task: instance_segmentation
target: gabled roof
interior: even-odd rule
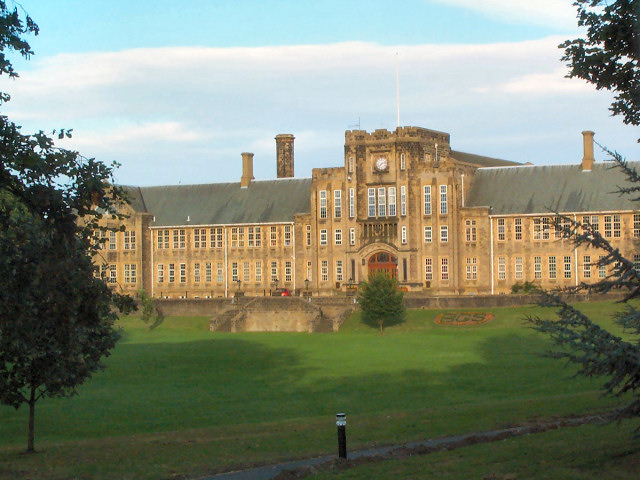
[[[528,166],[478,169],[473,178],[465,203],[465,207],[491,207],[490,214],[496,215],[548,213],[552,211],[562,213],[608,211],[640,210],[640,204],[631,201],[629,196],[620,196],[617,192],[619,187],[630,185],[622,171],[614,165],[614,163],[594,163],[592,171],[582,171],[581,165]],[[629,166],[640,170],[640,162],[629,162]]]
[[[453,159],[462,162],[477,165],[481,167],[513,166],[523,165],[521,163],[489,157],[452,150],[450,154]]]
[[[292,222],[295,214],[310,212],[311,179],[298,179],[288,178],[268,181],[252,181],[248,187],[242,188],[239,182],[211,184],[140,187],[126,187],[133,208],[138,212],[152,213],[156,219],[150,225],[158,226],[209,225],[284,222]]]

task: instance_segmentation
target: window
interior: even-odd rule
[[[401,231],[401,243],[403,244],[407,244],[407,228],[406,226],[402,226]]]
[[[186,231],[183,229],[182,229],[173,230],[173,249],[184,249],[186,245]]]
[[[328,280],[328,261],[326,260],[322,260],[321,263],[321,281],[323,282],[327,282]]]
[[[210,248],[223,248],[223,228],[213,228],[209,230],[210,242]]]
[[[311,245],[311,225],[307,225],[305,226],[306,234],[306,245],[309,246]]]
[[[254,228],[252,227],[248,227],[247,230],[247,244],[250,248],[255,246]]]
[[[261,241],[261,227],[256,227],[254,228],[255,240],[255,247],[257,248],[261,247],[262,242]]]
[[[311,261],[307,261],[307,273],[306,280],[312,281],[312,263]]]
[[[335,265],[336,281],[338,282],[342,282],[343,280],[343,261],[341,260],[336,260]]]
[[[238,229],[237,227],[233,227],[231,230],[231,248],[237,248],[238,246]]]
[[[548,240],[550,237],[550,217],[544,217],[542,218],[534,218],[533,223],[534,221],[534,240]]]
[[[394,187],[389,187],[388,191],[389,201],[388,200],[389,206],[389,216],[395,217],[396,215],[396,188]]]
[[[445,281],[449,280],[449,264],[448,259],[449,258],[445,257],[441,259],[441,278],[444,282]]]
[[[378,216],[383,217],[387,216],[386,215],[386,190],[384,187],[380,187],[379,189],[378,187]]]
[[[633,237],[636,238],[640,237],[640,214],[634,214],[633,217]]]
[[[168,265],[168,269],[169,283],[174,283],[175,281],[175,266],[172,262]]]
[[[445,185],[441,185],[440,188],[440,214],[444,215],[448,213],[447,196],[447,186]]]
[[[137,265],[135,264],[125,264],[124,266],[125,278],[125,283],[131,284],[135,284],[137,280]]]
[[[320,245],[322,246],[326,246],[328,242],[327,229],[321,229],[320,232]]]
[[[424,229],[424,243],[432,243],[432,227],[430,226],[425,226]]]
[[[555,279],[557,278],[557,274],[556,257],[554,256],[550,256],[548,260],[549,262],[549,278],[551,279]]]
[[[403,152],[400,156],[400,170],[405,170],[406,168],[406,158],[404,153]]]
[[[564,256],[563,261],[564,259],[564,278],[569,280],[572,276],[571,261],[571,256]]]
[[[401,216],[406,216],[407,212],[406,203],[406,186],[402,186],[400,187],[401,207]]]
[[[342,231],[341,229],[337,229],[334,231],[334,235],[335,245],[342,245]]]
[[[497,220],[497,237],[498,241],[503,241],[506,239],[505,226],[505,220],[504,218],[500,218],[498,219]]]
[[[583,258],[583,277],[586,279],[591,278],[591,256],[589,255],[584,255]]]
[[[275,247],[277,244],[277,227],[273,226],[271,226],[270,229],[270,247]]]
[[[498,280],[506,280],[506,257],[502,256],[498,258]]]
[[[284,246],[286,247],[291,245],[291,225],[285,225],[284,228]]]
[[[232,262],[232,282],[237,282],[239,278],[238,275],[238,263],[236,262]]]
[[[634,254],[633,257],[634,270],[637,272],[640,272],[640,254]]]
[[[570,220],[563,218],[557,218],[555,229],[555,239],[567,238],[565,232],[568,232],[570,228]]]
[[[535,256],[534,259],[534,278],[537,279],[541,279],[542,277],[542,258],[539,256]]]
[[[135,250],[136,248],[136,235],[135,231],[125,231],[124,234],[124,249],[127,250]]]
[[[613,215],[613,237],[616,238],[620,238],[621,236],[621,216],[620,214],[617,214]]]
[[[160,249],[169,249],[169,230],[158,230],[157,235],[157,248]]]
[[[206,262],[205,265],[205,282],[207,283],[211,283],[212,281],[212,266],[211,262]]]
[[[514,221],[514,236],[515,240],[522,240],[522,218],[515,218]]]
[[[608,238],[612,237],[612,216],[610,215],[605,215],[604,218],[604,236]]]
[[[476,220],[466,220],[465,223],[465,237],[467,242],[476,242],[477,238],[476,224]]]
[[[466,279],[470,281],[473,280],[477,280],[477,259],[476,257],[472,257],[470,258],[466,258]]]
[[[342,201],[341,190],[335,190],[334,193],[334,217],[337,218],[341,218],[342,216],[342,206],[341,208]]]
[[[185,263],[181,263],[179,267],[180,267],[180,283],[186,283],[186,265]]]
[[[271,282],[275,282],[277,280],[278,272],[277,263],[276,261],[272,261],[271,264]]]
[[[376,192],[375,188],[368,188],[368,217],[375,217],[376,215]]]
[[[519,256],[516,256],[515,259],[514,267],[515,279],[518,280],[522,280],[523,278],[523,257]]]
[[[221,283],[224,281],[224,277],[223,266],[222,262],[218,262],[217,265],[217,283]]]
[[[246,261],[243,264],[243,281],[245,282],[249,282],[250,280],[250,262]]]
[[[255,281],[257,282],[261,282],[262,280],[262,262],[260,261],[256,261],[255,264],[255,272],[254,270],[255,276]]]
[[[238,248],[244,248],[245,245],[244,240],[244,227],[239,227],[238,230]]]
[[[206,248],[207,243],[206,234],[206,229],[194,229],[194,248],[198,249],[199,248]]]
[[[423,188],[423,198],[424,208],[423,206],[424,215],[431,215],[431,186],[427,185],[426,184]]]
[[[353,246],[356,244],[356,239],[355,228],[350,228],[349,234],[350,238],[350,245]]]
[[[326,190],[323,190],[319,191],[319,200],[320,218],[323,219],[327,218],[327,192]]]
[[[112,265],[114,264],[110,265],[109,266],[109,283],[115,284],[116,282],[117,284],[117,274],[116,265]]]
[[[433,280],[433,263],[432,258],[426,258],[425,261],[425,281],[429,281]]]
[[[440,242],[443,243],[447,243],[448,241],[448,226],[441,226],[440,229]]]
[[[292,280],[292,265],[291,261],[285,261],[285,282],[289,284]]]
[[[598,274],[599,278],[606,278],[607,274],[607,267],[606,265],[602,263],[606,257],[607,256],[601,255],[600,255],[598,259]]]
[[[350,187],[349,192],[349,217],[354,219],[355,215],[355,189]]]
[[[200,272],[200,263],[194,263],[194,283],[198,283],[201,281]]]
[[[353,173],[354,171],[354,157],[349,157],[348,160],[348,173]]]
[[[157,267],[157,279],[158,283],[164,283],[164,265],[162,264],[158,264]]]
[[[116,250],[117,248],[117,236],[115,231],[109,231],[109,250]]]

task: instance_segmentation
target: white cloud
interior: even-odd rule
[[[3,112],[32,132],[37,129],[74,128],[72,146],[86,155],[123,164],[118,177],[124,183],[156,184],[238,180],[240,173],[240,152],[254,151],[256,178],[272,178],[275,174],[275,134],[292,132],[296,137],[296,175],[309,176],[313,167],[342,165],[344,131],[359,122],[362,129],[395,128],[396,117],[395,52],[399,52],[401,123],[451,132],[453,149],[517,160],[534,160],[532,137],[556,138],[542,162],[566,162],[567,149],[557,137],[578,138],[580,130],[591,129],[615,139],[615,148],[622,148],[628,131],[607,117],[608,96],[577,80],[566,80],[557,46],[563,38],[553,37],[533,41],[479,45],[436,45],[386,46],[357,42],[325,45],[243,48],[176,48],[140,49],[118,52],[60,55],[36,62],[15,83],[0,79],[0,90],[9,91],[13,97]]]
[[[438,3],[455,6],[471,10],[510,23],[552,27],[566,29],[575,28],[577,22],[576,17],[576,11],[569,0],[431,0]]]

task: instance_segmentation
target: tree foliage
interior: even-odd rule
[[[358,298],[359,303],[361,307],[361,317],[363,322],[369,325],[378,327],[382,335],[384,327],[386,327],[404,322],[405,318],[405,308],[403,302],[403,292],[399,291],[397,287],[397,283],[395,279],[385,274],[380,273],[375,275],[370,276],[368,282],[363,282]]]
[[[624,339],[604,329],[581,312],[561,299],[557,292],[543,292],[542,305],[557,309],[557,320],[529,317],[533,328],[550,336],[558,348],[549,355],[578,365],[580,374],[591,377],[604,377],[603,392],[608,395],[622,396],[629,393],[632,399],[615,413],[614,419],[621,420],[640,416],[640,310],[628,300],[640,298],[640,274],[634,262],[604,238],[594,226],[574,221],[571,217],[558,218],[556,225],[565,225],[562,235],[573,240],[576,247],[588,247],[597,249],[604,253],[595,266],[606,266],[610,273],[607,277],[593,284],[583,284],[569,291],[582,290],[598,293],[606,293],[616,289],[624,292],[623,309],[615,315],[616,321],[623,326],[628,336]],[[613,115],[621,115],[625,124],[640,125],[640,0],[620,0],[609,2],[598,0],[577,0],[573,3],[578,9],[579,25],[587,27],[586,38],[567,41],[560,46],[566,49],[564,60],[569,61],[570,71],[569,76],[582,78],[594,84],[598,90],[604,88],[616,92],[611,108]],[[614,168],[620,168],[628,178],[629,186],[620,187],[617,194],[630,196],[636,203],[640,201],[640,174],[617,153],[605,150],[611,158]]]
[[[621,115],[625,124],[640,125],[640,0],[575,0],[573,5],[577,7],[578,26],[587,28],[585,37],[567,41],[559,46],[565,50],[563,58],[569,67],[569,77],[581,78],[595,85],[597,89],[605,89],[616,93],[611,108],[613,115]]]
[[[53,139],[42,132],[27,136],[4,115],[0,115],[0,277],[4,280],[0,292],[0,403],[18,408],[23,404],[29,405],[28,452],[34,451],[34,419],[36,402],[43,397],[63,397],[75,394],[77,387],[103,366],[100,360],[112,350],[118,337],[114,324],[117,308],[125,312],[133,306],[131,299],[115,294],[96,274],[91,256],[99,246],[99,221],[104,214],[119,216],[118,208],[123,199],[121,190],[110,185],[113,167],[55,146]],[[6,53],[13,51],[28,58],[32,52],[24,36],[38,33],[38,28],[31,18],[0,0],[0,74],[18,77]],[[69,136],[71,131],[61,130],[57,138]],[[8,95],[0,94],[2,101],[10,100]]]

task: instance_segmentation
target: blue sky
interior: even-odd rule
[[[296,137],[296,176],[310,176],[311,168],[342,165],[344,131],[357,125],[366,130],[396,127],[395,64],[398,59],[400,76],[400,123],[450,132],[453,149],[535,164],[578,163],[581,157],[581,130],[594,129],[598,141],[634,159],[638,158],[637,132],[609,115],[610,93],[598,92],[580,80],[567,80],[557,44],[578,34],[571,0],[473,0],[341,1],[209,0],[177,1],[27,0],[20,3],[40,26],[41,34],[30,41],[36,53],[29,62],[15,61],[22,78],[14,82],[2,78],[0,88],[12,94],[12,101],[2,108],[27,131],[74,128],[74,138],[62,144],[89,156],[122,164],[116,176],[119,183],[140,185],[237,181],[241,174],[240,152],[255,152],[255,178],[266,179],[275,177],[275,134],[292,132]]]

